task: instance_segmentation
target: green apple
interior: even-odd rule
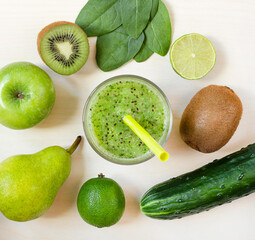
[[[55,89],[52,80],[46,72],[33,64],[26,62],[16,62],[3,67],[0,71],[0,123],[5,126],[14,129],[24,129],[32,127],[42,121],[52,110],[55,100]]]

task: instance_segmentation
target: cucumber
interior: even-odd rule
[[[201,212],[234,200],[243,196],[245,196],[255,191],[255,143],[246,147],[219,160],[216,160],[196,170],[166,181],[153,187],[146,192],[142,198],[140,204],[141,210],[146,216],[157,219],[175,219]]]

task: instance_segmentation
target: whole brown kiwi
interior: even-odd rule
[[[180,123],[180,134],[185,143],[186,143],[191,147],[201,152],[208,153],[216,151],[225,145],[230,139],[234,133],[238,125],[242,115],[242,104],[239,98],[232,89],[225,86],[210,85],[202,89],[196,93],[184,111]]]

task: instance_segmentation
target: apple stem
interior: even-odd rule
[[[23,99],[24,97],[24,95],[20,93],[18,94],[18,98]]]
[[[82,138],[81,136],[78,136],[74,142],[70,147],[71,148],[66,149],[67,152],[71,155],[76,149],[80,143]]]
[[[19,99],[23,99],[24,97],[25,96],[21,93],[19,92],[15,92],[17,93],[14,93],[15,98]]]

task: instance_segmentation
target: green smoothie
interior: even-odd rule
[[[154,84],[142,78],[135,76],[119,76],[106,81],[97,87],[88,100],[84,113],[84,122],[85,132],[92,147],[102,156],[111,161],[122,164],[135,164],[146,160],[153,156],[153,155],[146,145],[142,142],[122,120],[125,115],[130,115],[158,142],[163,145],[170,133],[170,108],[165,96]]]

